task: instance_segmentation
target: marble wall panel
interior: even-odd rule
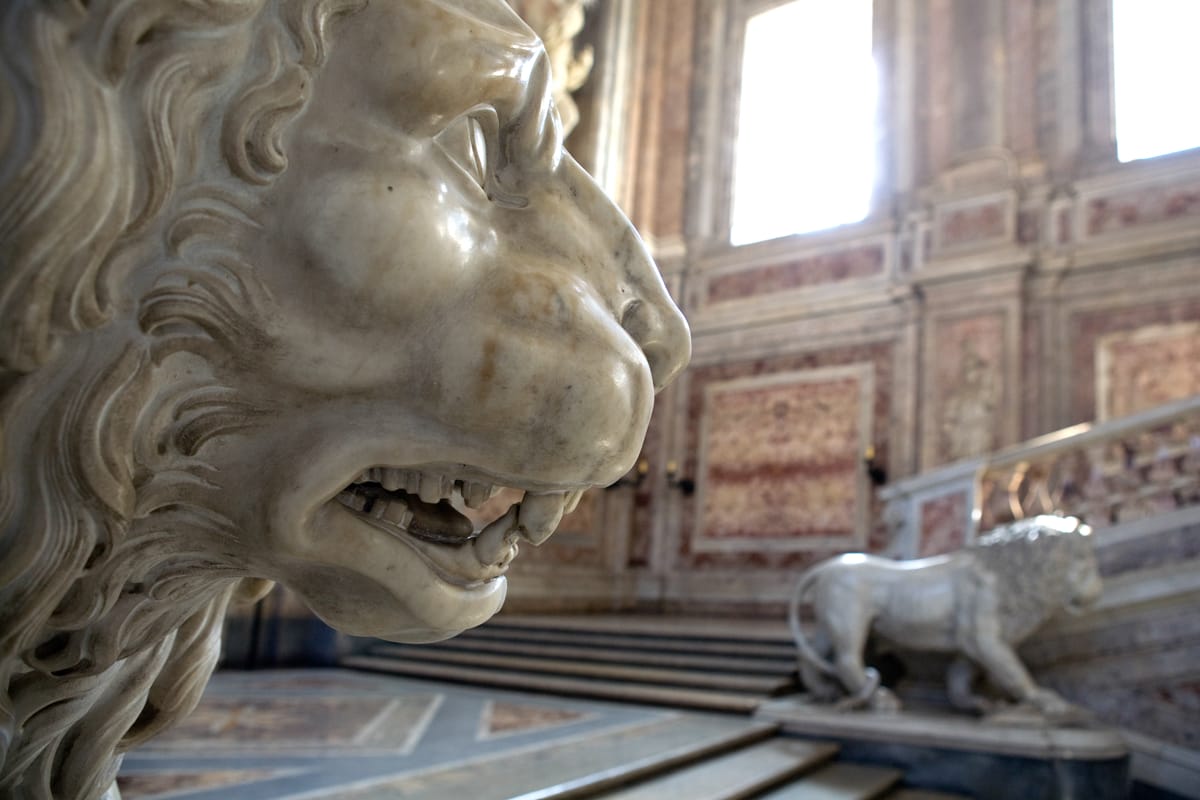
[[[918,513],[920,537],[918,556],[923,557],[951,552],[962,548],[966,541],[968,522],[970,510],[968,493],[964,491],[924,500],[921,504]]]
[[[1057,217],[1056,228],[1057,226],[1056,240],[1057,244],[1062,245],[1068,244],[1072,241],[1073,233],[1072,214],[1070,208],[1062,208],[1057,213]]]
[[[1007,72],[1004,83],[1006,104],[1005,113],[1006,143],[1010,150],[1022,157],[1036,156],[1038,149],[1037,137],[1038,101],[1037,87],[1040,41],[1036,0],[1009,0],[1004,6],[1006,28],[1004,38]]]
[[[885,537],[846,526],[851,518],[869,523],[879,519],[872,491],[855,488],[855,512],[828,509],[827,497],[846,497],[852,470],[859,470],[866,443],[872,443],[880,463],[888,463],[894,359],[893,342],[879,342],[693,368],[688,391],[685,475],[696,477],[703,486],[694,497],[683,497],[677,567],[684,569],[792,569],[835,553],[862,548]],[[798,505],[758,512],[769,536],[746,535],[750,528],[706,498],[719,487],[745,486],[758,503],[772,507],[779,496]],[[701,452],[707,421],[727,426],[715,451]],[[710,415],[714,400],[727,400],[731,410],[744,414],[740,426]],[[778,409],[781,414],[806,417],[778,432],[773,422]],[[816,497],[804,484],[823,488],[824,497]],[[782,436],[780,454],[772,438]]]
[[[1012,197],[1006,194],[1002,197],[940,207],[936,212],[935,231],[935,247],[937,251],[965,249],[1000,243],[1012,239],[1014,230],[1013,214],[1014,210]]]
[[[1120,233],[1135,228],[1159,223],[1176,222],[1200,218],[1200,177],[1171,185],[1155,185],[1130,189],[1100,197],[1094,197],[1088,200],[1083,210],[1085,216],[1084,229],[1088,237],[1097,237]]]
[[[688,146],[692,125],[691,92],[694,41],[692,35],[680,35],[692,32],[696,0],[662,0],[645,6],[646,30],[650,38],[646,43],[642,89],[638,157],[640,164],[636,177],[638,184],[633,211],[633,220],[642,233],[658,240],[676,238],[682,235],[684,227]]]
[[[927,366],[932,372],[932,397],[928,400],[933,414],[926,416],[930,428],[926,432],[925,465],[932,466],[986,453],[1001,444],[1001,413],[1008,398],[1005,385],[1006,313],[999,311],[937,320],[933,333],[932,362]]]
[[[1044,358],[1043,328],[1044,320],[1042,314],[1035,311],[1024,313],[1020,338],[1022,371],[1023,375],[1021,398],[1021,416],[1020,435],[1022,440],[1029,439],[1046,432],[1042,407],[1044,389],[1043,385],[1044,377],[1041,366]]]
[[[770,294],[783,291],[877,276],[884,272],[886,261],[886,249],[883,243],[875,243],[799,257],[782,263],[740,269],[711,277],[707,281],[705,300],[707,304],[712,304]]]
[[[922,135],[917,135],[916,140],[925,142],[924,163],[924,178],[929,181],[950,163],[953,153],[954,113],[954,75],[950,66],[955,49],[954,0],[928,0],[927,4],[922,4],[925,42],[924,55],[924,80],[919,82],[928,94],[919,100],[918,108],[922,113]]]
[[[705,396],[698,491],[700,518],[693,544],[696,550],[772,549],[805,550],[818,546],[852,546],[861,541],[867,500],[861,456],[870,442],[872,380],[870,365],[854,365],[753,377],[709,384]]]
[[[1097,418],[1101,420],[1117,418],[1200,393],[1200,323],[1183,323],[1174,325],[1156,326],[1100,337],[1096,352]]]
[[[1068,419],[1061,421],[1064,426],[1097,418],[1100,403],[1097,396],[1097,353],[1103,341],[1115,341],[1107,338],[1118,334],[1133,335],[1139,330],[1188,323],[1200,323],[1200,297],[1182,297],[1175,300],[1153,303],[1142,303],[1123,306],[1083,309],[1070,314],[1067,323],[1070,338],[1069,351],[1069,373],[1058,377],[1068,388]]]

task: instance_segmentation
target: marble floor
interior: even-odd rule
[[[680,716],[680,712],[649,707],[535,695],[340,670],[283,670],[216,674],[196,712],[171,730],[126,757],[118,780],[124,800],[267,800],[273,798],[330,800],[374,796],[376,789],[421,780],[423,775],[452,773],[460,766],[474,769],[539,751],[554,742],[599,740]]]

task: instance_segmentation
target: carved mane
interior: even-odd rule
[[[1000,604],[1000,620],[1006,641],[1020,641],[1056,612],[1071,604],[1079,587],[1072,585],[1069,578],[1064,584],[1063,576],[1072,576],[1071,565],[1080,561],[1095,559],[1085,534],[1079,529],[1061,530],[1045,525],[1046,517],[1034,517],[1002,527],[979,539],[977,543],[965,549],[998,580],[997,593]]]
[[[208,364],[217,353],[228,359],[268,334],[251,326],[248,310],[270,302],[247,264],[223,245],[231,228],[251,225],[255,194],[288,166],[281,145],[283,129],[306,105],[312,74],[325,60],[326,27],[332,17],[362,4],[363,0],[98,0],[89,3],[10,0],[0,7],[0,342],[0,793],[9,798],[95,797],[112,782],[119,762],[111,759],[192,709],[216,662],[223,613],[239,576],[222,572],[212,555],[236,531],[203,503],[208,468],[198,454],[204,442],[251,425],[262,412],[213,379]],[[159,388],[151,376],[167,360],[193,365],[194,383]]]

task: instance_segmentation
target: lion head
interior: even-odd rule
[[[1096,601],[1102,592],[1102,583],[1090,535],[1092,529],[1075,518],[1043,515],[1011,523],[992,531],[966,550],[997,578],[1001,622],[1005,641],[1020,642],[1050,617],[1061,610],[1078,613]]]
[[[13,0],[0,7],[0,331],[0,790],[21,797],[94,797],[112,780],[119,753],[192,708],[212,668],[225,605],[246,579],[283,582],[343,632],[414,641],[441,639],[488,619],[504,601],[504,572],[521,538],[542,542],[583,488],[609,483],[630,468],[641,445],[655,393],[684,366],[690,349],[687,328],[634,230],[562,148],[545,53],[534,35],[498,0],[111,0],[51,3]],[[474,513],[501,486],[525,491],[523,502],[491,520]]]

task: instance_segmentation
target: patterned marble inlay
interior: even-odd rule
[[[1200,322],[1157,326],[1102,337],[1097,343],[1096,366],[1098,419],[1115,419],[1200,393]]]
[[[288,770],[256,769],[205,771],[179,771],[125,774],[118,777],[118,784],[123,800],[159,800],[177,796],[182,792],[192,792],[204,789],[228,788],[252,783],[289,774]]]
[[[349,797],[388,800],[399,797],[454,798],[511,796],[505,782],[534,789],[547,752],[566,743],[585,756],[615,752],[603,743],[616,739],[618,748],[623,732],[682,716],[650,707],[550,697],[341,670],[292,670],[253,672],[217,672],[193,716],[175,733],[165,734],[171,746],[144,745],[125,755],[119,782],[126,800],[307,800]],[[467,790],[459,783],[444,793],[429,781],[462,779],[469,782],[490,764],[493,776]]]
[[[1169,302],[1120,307],[1106,307],[1073,313],[1068,319],[1067,328],[1071,332],[1069,365],[1072,371],[1068,384],[1071,395],[1070,417],[1067,423],[1090,421],[1096,418],[1100,402],[1096,393],[1100,382],[1096,377],[1097,353],[1107,336],[1121,334],[1129,335],[1140,329],[1152,326],[1172,326],[1180,324],[1200,322],[1200,298],[1193,296],[1183,296]]]
[[[707,285],[707,299],[709,303],[719,303],[810,286],[865,278],[881,274],[884,268],[886,256],[883,244],[871,244],[804,257],[784,263],[745,269],[711,278]]]
[[[1086,229],[1089,237],[1112,233],[1143,225],[1192,218],[1200,216],[1200,181],[1195,180],[1173,186],[1155,186],[1092,199],[1086,205]]]
[[[525,704],[493,700],[486,703],[482,712],[477,740],[483,740],[558,727],[587,719],[589,715],[574,709]]]
[[[869,410],[869,423],[863,423],[862,433],[873,444],[879,464],[890,464],[889,436],[894,408],[894,373],[896,366],[896,344],[891,340],[806,350],[760,358],[737,360],[693,367],[688,392],[685,459],[680,472],[702,484],[707,462],[702,438],[709,422],[710,388],[740,380],[770,379],[775,376],[785,383],[800,375],[816,376],[826,370],[848,369],[870,375],[871,389],[864,387],[859,399]],[[703,538],[703,486],[698,486],[697,494],[683,497],[681,534],[678,544],[679,563],[689,570],[716,569],[795,570],[848,549],[882,546],[886,539],[886,527],[879,523],[861,543],[853,537],[833,537],[821,542],[821,537],[809,536],[798,539],[780,538]],[[813,440],[836,435],[839,428],[807,423],[799,434]],[[864,491],[861,511],[867,519],[880,519],[879,509],[872,510],[876,499],[873,492]],[[854,415],[855,409],[819,409],[822,414]],[[791,513],[803,526],[809,508],[794,508]],[[820,446],[822,451],[835,452],[836,447]],[[806,549],[780,549],[798,546]]]
[[[951,552],[962,548],[965,542],[968,519],[968,497],[965,491],[925,500],[920,507],[920,536],[919,555],[922,557]]]
[[[266,697],[208,697],[191,715],[144,747],[148,751],[244,750],[267,747],[274,751],[325,749],[343,747],[370,747],[388,750],[404,750],[410,743],[413,730],[419,728],[439,700],[439,696],[426,694],[394,698],[305,695]]]
[[[941,216],[939,227],[938,242],[941,248],[954,248],[977,243],[989,243],[1008,235],[1009,201],[1001,200],[982,204],[974,204],[945,211]]]
[[[802,550],[839,541],[852,546],[863,531],[862,511],[866,501],[861,459],[870,438],[873,385],[869,364],[771,375],[710,384],[706,392],[699,491],[702,513],[696,549],[734,549],[741,547]]]

